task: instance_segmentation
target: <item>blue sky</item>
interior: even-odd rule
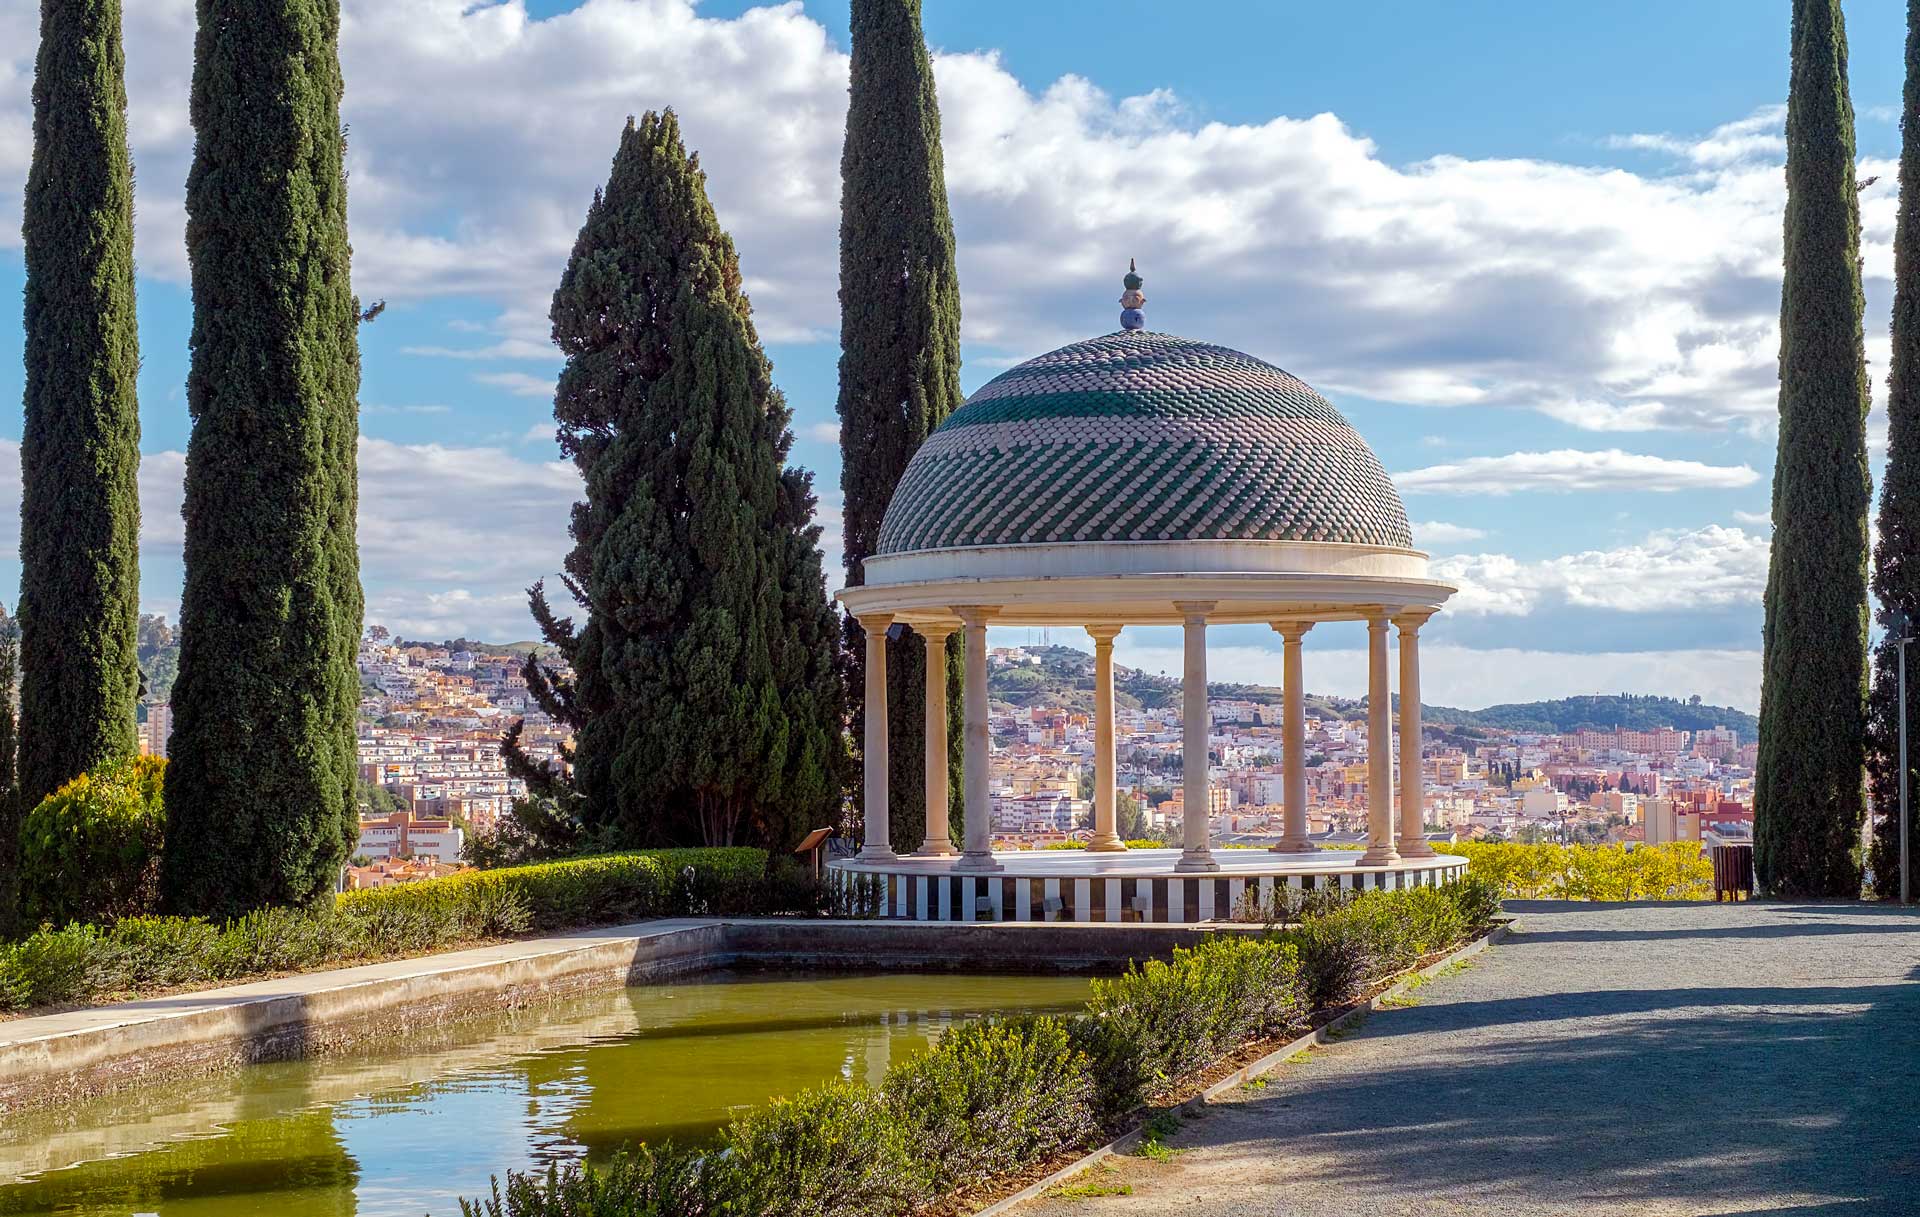
[[[1114,328],[1118,273],[1139,257],[1154,328],[1239,346],[1311,381],[1347,413],[1399,480],[1421,544],[1463,593],[1428,633],[1428,699],[1451,705],[1627,688],[1753,705],[1767,545],[1787,0],[1698,0],[1592,5],[1204,3],[932,1],[926,30],[937,56],[962,274],[967,389],[1051,345]],[[672,103],[706,164],[720,217],[735,234],[778,379],[796,409],[796,460],[817,471],[831,555],[837,559],[835,216],[847,14],[844,1],[760,9],[737,0],[495,4],[441,0],[347,0],[343,38],[357,290],[391,306],[363,335],[363,546],[370,616],[408,634],[526,636],[523,586],[558,567],[575,480],[552,446],[545,302],[626,114]],[[151,611],[177,611],[188,296],[180,233],[192,0],[144,0],[127,13],[130,121],[138,174],[145,600]],[[1848,4],[1863,173],[1884,175],[1864,196],[1871,371],[1883,382],[1904,5]],[[0,212],[16,218],[29,150],[32,6],[0,12]],[[1361,634],[1330,627],[1310,640],[1309,683],[1332,692],[1361,691]],[[1217,636],[1215,670],[1277,680],[1277,651],[1259,630]],[[1175,636],[1130,630],[1121,661],[1178,671]],[[20,329],[0,326],[0,400],[20,400]],[[17,222],[0,219],[0,288],[21,287]],[[18,497],[13,460],[0,453],[0,509]],[[0,600],[18,581],[11,544],[0,555]]]

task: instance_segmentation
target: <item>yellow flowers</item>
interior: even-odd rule
[[[1705,900],[1712,894],[1712,863],[1696,841],[1657,845],[1580,845],[1462,842],[1435,848],[1470,859],[1470,873],[1499,881],[1508,897],[1605,901],[1663,900]]]

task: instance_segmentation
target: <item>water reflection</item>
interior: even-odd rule
[[[702,1140],[743,1109],[834,1076],[877,1081],[891,1062],[923,1049],[951,1022],[997,1011],[1071,1009],[1085,999],[1085,980],[1055,977],[717,975],[692,981],[592,995],[562,1004],[409,1036],[403,1051],[252,1067],[237,1074],[153,1087],[77,1106],[10,1118],[0,1132],[0,1214],[225,1217],[266,1212],[281,1217],[457,1212],[457,1197],[482,1193],[491,1173],[580,1157],[602,1157],[628,1141]]]

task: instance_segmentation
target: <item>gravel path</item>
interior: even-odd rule
[[[1132,1156],[1087,1176],[1093,1183],[1131,1186],[1133,1195],[1034,1201],[1021,1216],[1170,1213],[1339,1215],[1434,1214],[1523,1215],[1784,1213],[1825,1217],[1920,1213],[1920,973],[1920,914],[1865,905],[1594,905],[1527,902],[1510,905],[1518,932],[1462,969],[1419,990],[1415,1005],[1377,1012],[1361,1030],[1269,1075],[1268,1085],[1221,1102],[1168,1138],[1177,1155],[1162,1163]]]

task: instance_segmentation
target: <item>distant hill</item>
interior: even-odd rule
[[[1643,730],[1663,726],[1695,731],[1721,726],[1735,730],[1743,743],[1757,739],[1757,717],[1739,709],[1703,704],[1697,696],[1683,701],[1670,697],[1624,694],[1588,695],[1555,700],[1497,705],[1478,710],[1422,706],[1425,720],[1460,727],[1481,727],[1507,730],[1564,733],[1586,728]]]
[[[415,646],[481,653],[513,653],[523,655],[537,653],[544,655],[552,649],[548,644],[531,640],[503,643],[491,643],[463,637],[438,641],[398,639],[394,644],[403,647]]]
[[[1497,705],[1478,710],[1422,705],[1423,722],[1451,738],[1467,743],[1481,729],[1567,733],[1585,728],[1642,730],[1666,725],[1693,732],[1721,725],[1735,730],[1744,743],[1757,739],[1757,718],[1738,709],[1703,704],[1698,697],[1687,699],[1619,694],[1579,696],[1555,700]],[[1058,705],[1085,713],[1092,705],[1093,659],[1089,653],[1065,646],[1029,646],[1021,649],[1041,661],[1036,665],[991,670],[988,691],[994,700],[1017,706]],[[1179,704],[1180,682],[1175,678],[1115,665],[1116,703],[1125,708],[1155,709]],[[1275,704],[1283,697],[1279,687],[1244,683],[1210,682],[1209,697]],[[1356,719],[1365,717],[1365,700],[1307,694],[1307,712],[1314,717]]]

